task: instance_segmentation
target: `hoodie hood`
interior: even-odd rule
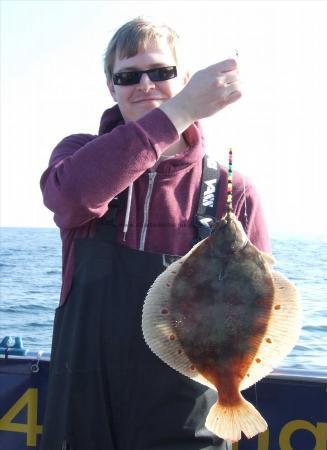
[[[117,104],[115,106],[108,109],[104,111],[100,120],[99,135],[101,135],[107,133],[111,131],[116,127],[124,124],[124,120],[122,116],[119,108]]]

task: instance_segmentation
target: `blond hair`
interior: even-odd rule
[[[138,17],[122,25],[115,33],[109,43],[104,56],[104,71],[108,81],[111,81],[113,73],[113,68],[116,56],[116,55],[121,59],[135,56],[138,52],[146,50],[146,49],[149,44],[163,40],[169,45],[177,65],[179,61],[179,53],[178,49],[179,45],[179,35],[171,28],[164,24],[157,24],[150,20],[143,17]]]

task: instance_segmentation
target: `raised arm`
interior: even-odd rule
[[[94,218],[100,217],[106,212],[108,203],[120,192],[124,190],[129,184],[141,176],[148,168],[152,167],[166,148],[176,141],[179,137],[174,126],[162,111],[155,109],[136,122],[130,122],[100,136],[85,135],[72,135],[62,140],[53,151],[48,169],[44,172],[41,178],[41,187],[45,204],[54,214],[54,219],[57,225],[62,228],[73,228],[84,224]]]
[[[54,212],[54,220],[60,228],[71,228],[76,227],[104,214],[109,201],[156,163],[159,158],[173,143],[178,141],[179,135],[195,121],[213,115],[229,104],[240,98],[237,68],[237,62],[231,59],[215,64],[195,73],[187,84],[176,96],[171,98],[135,122],[130,122],[98,137],[89,135],[74,135],[65,139],[55,148],[50,161],[50,166],[42,176],[41,185],[45,205]]]

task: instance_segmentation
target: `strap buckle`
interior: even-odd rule
[[[195,217],[194,222],[194,226],[196,227],[197,235],[194,240],[194,244],[208,237],[212,232],[217,221],[215,218],[207,216],[202,216],[197,214]]]

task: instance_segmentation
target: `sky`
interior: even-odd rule
[[[230,145],[234,151],[234,168],[250,177],[259,192],[270,232],[302,234],[327,237],[326,188],[327,113],[327,61],[325,48],[327,40],[327,1],[157,1],[1,0],[1,182],[0,225],[22,227],[53,227],[52,213],[44,207],[39,186],[40,176],[47,166],[52,149],[66,136],[76,133],[97,133],[102,112],[113,104],[106,86],[103,70],[103,54],[112,35],[122,24],[139,15],[146,15],[165,22],[178,31],[184,41],[186,61],[192,73],[234,55],[235,49],[239,52],[240,76],[242,91],[241,100],[202,122],[206,138],[208,152],[226,165]]]

